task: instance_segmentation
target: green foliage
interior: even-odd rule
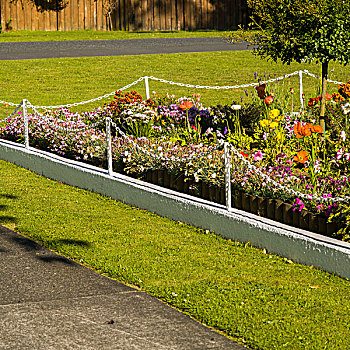
[[[255,23],[262,31],[253,35],[250,40],[259,46],[254,50],[258,56],[270,58],[275,61],[280,58],[283,63],[289,64],[294,60],[299,63],[306,62],[326,63],[332,60],[345,64],[349,63],[350,57],[350,2],[342,0],[271,0],[247,0],[254,16],[260,21]]]

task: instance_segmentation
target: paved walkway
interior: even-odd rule
[[[136,290],[100,275],[74,262],[45,249],[36,243],[0,226],[0,349],[20,350],[25,349],[67,349],[97,350],[102,349],[141,350],[187,350],[224,349],[241,350],[245,348],[206,327],[145,293]]]
[[[125,55],[152,54],[180,53],[191,52],[228,51],[248,50],[247,44],[229,44],[222,38],[213,38],[194,38],[152,39],[107,40],[87,41],[58,41],[38,42],[0,43],[0,60],[36,59],[66,57],[114,56]]]

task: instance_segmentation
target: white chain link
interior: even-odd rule
[[[111,120],[111,124],[121,136],[134,146],[136,148],[145,154],[158,160],[164,162],[169,161],[169,158],[162,157],[154,153],[150,152],[139,145],[131,138],[127,135],[112,121]],[[211,153],[214,151],[218,150],[223,145],[223,141],[219,141],[218,144],[217,144],[206,151],[199,154],[194,155],[184,158],[185,156],[181,158],[174,157],[170,159],[173,161],[179,162],[183,163],[185,159],[190,161],[198,158],[202,158]]]
[[[66,107],[68,108],[98,101],[109,97],[115,94],[115,91],[122,91],[127,89],[146,79],[146,78],[165,83],[172,85],[175,85],[183,87],[201,89],[212,89],[216,90],[225,89],[237,89],[241,88],[254,87],[262,84],[266,84],[271,83],[285,79],[295,75],[298,75],[300,71],[295,71],[295,72],[271,79],[263,81],[252,83],[239,85],[225,86],[207,86],[179,83],[163,79],[158,78],[151,76],[145,76],[141,77],[133,82],[121,88],[109,93],[102,96],[98,97],[92,99],[79,102],[61,105],[51,106],[45,106],[35,105],[34,107],[38,109],[57,109]],[[311,73],[307,70],[303,70],[302,72],[308,75],[317,79],[321,79],[321,77]],[[3,104],[11,106],[16,106],[19,104],[4,101],[0,100],[0,104]],[[328,82],[336,84],[342,84],[343,82],[328,80]]]
[[[103,99],[107,98],[115,94],[116,91],[122,91],[127,89],[135,85],[145,79],[145,77],[140,77],[139,79],[123,87],[112,92],[99,97],[88,100],[75,103],[53,106],[37,106],[39,105],[34,106],[35,108],[40,109],[57,109],[66,107],[69,108],[73,106],[77,106],[102,100]]]
[[[309,72],[308,70],[303,70],[302,72],[308,75],[317,79],[321,80],[321,77],[318,76]],[[336,84],[340,85],[338,84],[343,84],[343,82],[336,81],[330,80],[327,79],[327,82]]]
[[[240,85],[228,86],[209,86],[195,85],[180,83],[175,82],[150,76],[148,78],[153,80],[172,85],[174,85],[191,88],[202,89],[217,89],[215,90],[224,89],[235,89],[258,86],[262,84],[266,84],[271,83],[288,78],[292,76],[300,74],[299,73],[299,71],[295,71],[295,72],[282,76],[267,80],[254,83]]]
[[[252,170],[274,185],[280,189],[289,193],[297,197],[299,197],[310,200],[319,201],[330,202],[334,202],[349,201],[350,197],[345,196],[343,197],[331,197],[323,198],[325,197],[314,196],[310,194],[305,194],[283,185],[277,182],[268,175],[263,173],[263,172],[254,165],[252,164],[246,159],[244,157],[240,152],[231,145],[230,145],[232,152],[236,154],[248,167],[248,168]]]
[[[0,104],[2,104],[12,106],[16,106],[19,104],[17,103],[8,102],[0,100]]]
[[[13,112],[7,117],[1,120],[0,119],[0,123],[1,123],[8,120],[9,119],[15,114],[16,114],[18,110],[22,107],[23,103],[22,101]]]

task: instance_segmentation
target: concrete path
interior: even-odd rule
[[[172,39],[140,39],[118,40],[77,41],[60,41],[40,42],[0,43],[0,60],[36,59],[66,57],[114,56],[125,55],[180,53],[189,52],[229,51],[248,50],[247,44],[229,44],[222,38],[176,38]]]
[[[97,350],[102,349],[141,350],[190,350],[221,349],[244,350],[243,346],[239,345],[150,296],[100,275],[74,262],[47,250],[34,242],[0,226],[0,349],[31,349],[72,349]]]

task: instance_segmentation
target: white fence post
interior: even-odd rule
[[[229,143],[225,141],[224,146],[224,151],[225,171],[225,193],[226,205],[226,209],[229,210],[231,209],[231,147]]]
[[[303,92],[303,72],[301,69],[299,72],[299,82],[300,98],[300,110],[302,111],[304,109]]]
[[[149,87],[149,80],[148,76],[145,76],[145,83],[146,95],[146,99],[149,99],[150,98]]]
[[[112,153],[111,134],[111,119],[110,117],[106,117],[106,132],[107,150],[107,156],[108,172],[111,177],[113,174],[113,166]]]
[[[24,129],[24,139],[25,147],[28,151],[29,147],[29,125],[27,111],[27,100],[23,99],[22,104],[23,111]]]

